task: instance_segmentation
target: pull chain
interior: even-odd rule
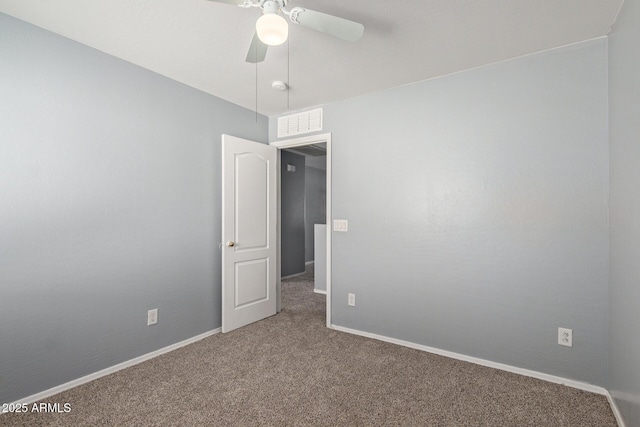
[[[257,51],[257,47],[258,43],[255,43],[254,51],[255,63],[255,107],[256,123],[258,123],[258,72]]]
[[[287,42],[287,87],[288,85],[287,92],[287,111],[290,111],[290,93],[291,89],[290,78],[290,39],[288,39]]]

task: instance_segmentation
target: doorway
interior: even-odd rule
[[[278,182],[282,183],[282,150],[296,150],[299,152],[309,152],[315,149],[322,148],[326,151],[326,184],[325,204],[326,210],[325,214],[326,224],[326,247],[323,254],[316,254],[315,259],[321,258],[324,254],[324,265],[320,273],[324,272],[326,295],[326,326],[331,328],[331,226],[332,222],[331,211],[331,133],[323,134],[285,140],[269,143],[278,149]],[[282,214],[280,185],[278,185],[278,227],[277,231],[278,241],[278,250],[276,266],[277,284],[277,311],[281,311],[282,271],[282,243],[281,239],[282,225]],[[316,264],[316,268],[320,265]]]

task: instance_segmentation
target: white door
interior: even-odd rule
[[[277,210],[277,149],[271,146],[226,135],[222,135],[222,332],[227,332],[275,314],[276,310],[276,249],[277,239],[276,232]]]

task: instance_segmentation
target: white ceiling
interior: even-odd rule
[[[289,43],[269,50],[266,60],[257,66],[258,88],[258,112],[271,116],[451,73],[539,51],[601,36],[608,34],[624,0],[363,0],[291,0],[288,7],[300,6],[364,23],[365,35],[358,43],[351,44],[294,24],[290,25]],[[256,66],[244,61],[260,11],[202,0],[0,0],[0,11],[54,32],[252,110],[256,108]],[[271,89],[272,80],[288,80],[291,88],[289,94]]]

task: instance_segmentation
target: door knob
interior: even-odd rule
[[[227,241],[227,246],[230,247],[234,247],[235,245],[236,244],[232,241]]]

